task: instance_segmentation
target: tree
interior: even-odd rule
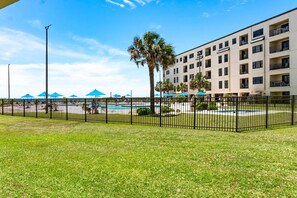
[[[171,92],[174,88],[173,82],[172,84],[168,78],[164,83],[163,81],[162,90],[164,92],[169,93],[170,90]]]
[[[160,92],[163,84],[162,81],[158,81],[155,86],[155,91]]]
[[[194,80],[193,78],[190,82],[190,88],[193,90],[198,89],[198,93],[199,92],[203,89],[204,89],[211,84],[209,82],[204,75],[201,74],[203,73],[197,73],[194,78]]]
[[[139,65],[143,66],[147,65],[149,70],[150,88],[150,99],[151,97],[150,105],[151,113],[155,114],[154,91],[154,70],[159,71],[161,67],[165,70],[170,66],[175,63],[175,55],[174,50],[172,45],[166,44],[165,39],[160,37],[160,35],[154,32],[146,32],[141,39],[139,36],[134,37],[133,43],[128,49],[130,56],[130,60],[135,62],[139,68]]]
[[[181,83],[177,85],[177,91],[180,92],[181,91],[183,93],[188,91],[188,85],[182,82]]]

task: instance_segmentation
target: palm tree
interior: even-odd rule
[[[207,77],[201,74],[203,73],[197,73],[194,78],[194,80],[193,78],[190,82],[190,88],[193,90],[198,89],[198,93],[199,92],[203,89],[205,89],[208,85],[209,87],[210,82],[205,78]]]
[[[155,91],[160,92],[163,85],[162,81],[158,81],[155,86]]]
[[[174,88],[173,82],[172,84],[168,78],[163,84],[162,87],[162,91],[168,93],[170,92],[168,91],[172,91]]]
[[[142,66],[147,65],[149,70],[150,86],[150,96],[151,100],[150,103],[150,107],[151,113],[155,114],[154,93],[154,70],[159,71],[161,67],[165,70],[170,66],[175,63],[175,55],[174,50],[172,45],[166,43],[164,39],[160,37],[160,35],[154,32],[146,32],[141,39],[139,36],[134,37],[133,44],[127,49],[130,54],[130,60],[135,62],[137,66],[141,65]]]
[[[183,93],[188,91],[188,85],[182,82],[181,83],[177,85],[177,89],[178,93],[180,91]]]

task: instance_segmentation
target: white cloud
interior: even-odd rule
[[[149,26],[151,27],[150,28],[158,30],[162,28],[162,26],[161,25],[153,24]]]
[[[36,20],[28,20],[27,23],[31,25],[33,27],[40,29],[42,29],[42,25],[40,21],[41,20],[34,19]]]
[[[101,43],[95,39],[73,36],[74,41],[80,43],[79,47],[76,43],[69,45],[58,45],[52,41],[50,44],[49,58],[49,92],[58,92],[66,96],[73,94],[83,97],[89,92],[95,88],[109,95],[110,92],[126,95],[132,89],[135,96],[149,96],[149,83],[148,72],[146,67],[138,69],[135,63],[129,61],[129,57],[127,52]],[[0,98],[7,97],[7,64],[10,63],[11,79],[11,94],[12,98],[17,98],[27,93],[36,96],[45,90],[45,40],[25,32],[4,28],[0,28]],[[101,50],[102,54],[97,53]],[[90,52],[89,48],[94,50]]]
[[[118,3],[111,0],[107,0],[105,1],[114,5],[116,5],[122,8],[126,7],[125,6],[124,4]]]
[[[123,0],[123,2],[129,5],[132,9],[136,8],[136,6],[132,1],[128,0]]]

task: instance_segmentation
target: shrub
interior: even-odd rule
[[[184,102],[188,102],[188,97],[182,96],[177,96],[176,98],[177,102],[181,103]]]
[[[161,112],[164,113],[168,113],[174,111],[174,109],[167,106],[161,106]]]
[[[149,115],[151,113],[149,108],[138,108],[136,111],[139,116],[144,115]]]
[[[209,105],[205,102],[201,102],[197,104],[196,105],[196,109],[199,110],[207,110],[208,106]]]
[[[216,104],[216,102],[210,102],[207,109],[210,110],[218,110],[218,108]]]

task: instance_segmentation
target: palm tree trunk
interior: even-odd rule
[[[149,70],[150,84],[150,109],[152,114],[155,114],[155,109],[154,94],[154,68],[149,66]]]

